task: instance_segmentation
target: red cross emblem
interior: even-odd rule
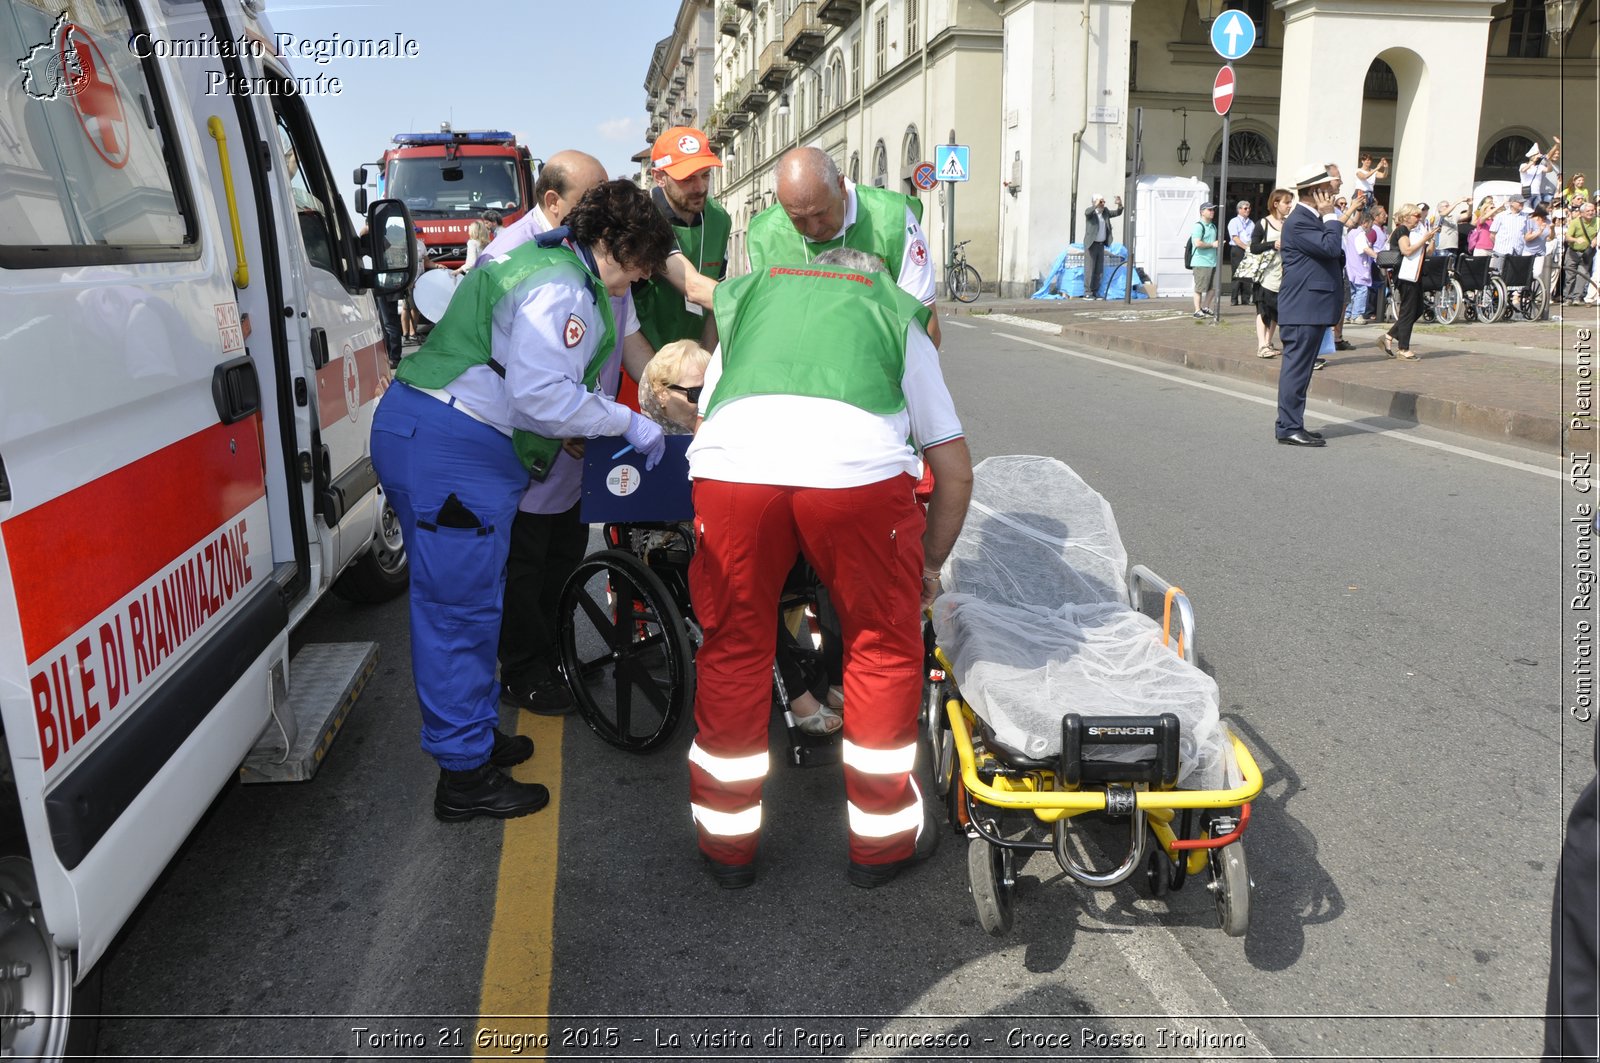
[[[567,348],[574,348],[582,341],[587,329],[586,324],[575,314],[571,314],[564,329],[564,341]]]
[[[361,390],[359,368],[356,358],[350,345],[346,344],[344,348],[344,393],[347,406],[347,415],[350,421],[354,422],[358,420],[361,404]]]
[[[129,153],[126,118],[119,93],[108,63],[96,44],[78,26],[69,26],[60,46],[65,69],[70,69],[69,48],[75,55],[76,66],[81,72],[71,79],[70,94],[86,135],[97,154],[113,168],[121,169],[128,163]]]
[[[913,242],[911,248],[911,257],[914,263],[919,266],[925,264],[927,257],[927,252],[925,244],[920,239]]]

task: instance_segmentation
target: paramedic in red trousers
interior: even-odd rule
[[[936,308],[936,274],[920,222],[922,206],[919,199],[876,187],[859,185],[842,177],[832,157],[818,148],[804,147],[788,151],[776,165],[778,204],[756,215],[748,225],[747,246],[751,269],[759,272],[771,266],[809,262],[828,251],[843,246],[882,258],[897,285],[930,310],[925,331],[937,348],[941,340]]]
[[[700,847],[719,886],[736,889],[752,883],[761,824],[778,598],[798,551],[830,589],[843,629],[845,704],[842,754],[848,804],[850,882],[874,888],[932,853],[937,841],[912,775],[922,683],[922,611],[938,591],[938,573],[961,528],[973,484],[969,451],[926,327],[929,310],[899,289],[874,255],[841,249],[723,282],[714,301],[722,343],[707,370],[701,404],[703,422],[688,452],[694,493],[697,545],[690,571],[690,589],[705,636],[697,658],[696,737],[690,749],[690,799]],[[936,478],[926,515],[913,496],[918,455],[913,439]]]
[[[533,752],[531,739],[499,733],[496,658],[512,523],[531,478],[546,477],[566,438],[623,435],[655,465],[666,447],[657,425],[596,392],[595,383],[615,350],[616,326],[611,299],[663,266],[672,245],[672,234],[647,196],[630,182],[618,180],[592,188],[557,229],[471,270],[422,348],[404,360],[373,418],[372,463],[401,525],[410,560],[410,617],[413,675],[422,716],[422,746],[441,766],[433,809],[440,820],[523,816],[545,807],[549,796],[545,786],[514,780],[500,770],[528,759]]]

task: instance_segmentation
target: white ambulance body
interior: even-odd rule
[[[238,772],[250,779],[306,778],[372,665],[374,646],[308,647],[290,661],[289,630],[341,576],[351,596],[381,599],[405,588],[405,554],[367,455],[372,412],[390,377],[374,292],[393,291],[408,277],[417,252],[403,206],[376,203],[368,217],[383,244],[365,242],[345,211],[305,106],[261,14],[238,0],[0,0],[0,726],[0,903],[26,923],[0,934],[0,1055],[49,1059],[80,1048],[86,1024],[51,1018],[84,1008],[94,986],[80,984],[221,788]]]

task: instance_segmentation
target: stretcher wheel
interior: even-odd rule
[[[646,752],[666,742],[693,696],[693,663],[683,617],[662,580],[636,556],[623,550],[604,550],[588,556],[563,587],[559,607],[561,655],[568,682],[585,722],[604,742],[632,752]]]
[[[1213,891],[1221,928],[1228,936],[1241,937],[1246,934],[1249,922],[1251,884],[1244,850],[1241,840],[1220,848],[1207,851],[1212,877],[1210,887]]]
[[[1015,882],[1012,850],[993,845],[982,838],[974,838],[969,841],[967,862],[970,885],[980,924],[991,936],[1002,936],[1011,929],[1013,921],[1013,897]]]
[[[1143,884],[1147,895],[1157,899],[1165,897],[1168,893],[1172,882],[1174,862],[1157,842],[1153,846],[1146,859]]]

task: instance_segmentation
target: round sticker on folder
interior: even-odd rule
[[[606,485],[611,494],[620,497],[628,496],[638,490],[643,480],[643,475],[640,470],[631,465],[624,464],[614,467],[607,476]]]

